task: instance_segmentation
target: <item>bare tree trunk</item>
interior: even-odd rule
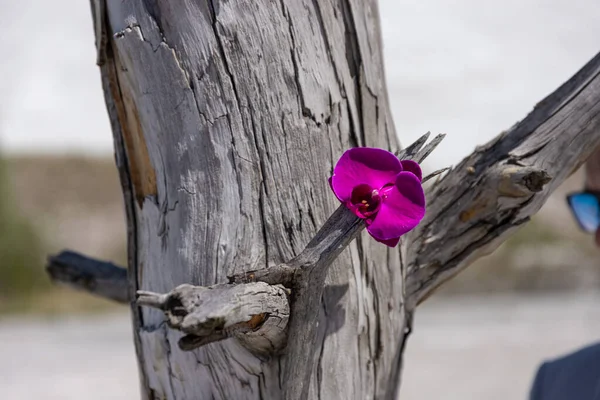
[[[348,147],[367,146],[398,150],[387,102],[376,0],[226,0],[129,0],[92,0],[98,55],[127,212],[129,249],[129,294],[123,294],[123,271],[107,262],[92,268],[89,260],[66,252],[50,260],[49,272],[58,279],[120,301],[131,301],[138,292],[138,302],[166,312],[168,325],[161,312],[131,303],[143,398],[154,399],[394,399],[397,395],[402,357],[415,307],[442,283],[500,243],[533,215],[558,185],[600,145],[600,54],[520,122],[468,157],[429,191],[426,219],[404,240],[403,253],[358,236],[364,225],[335,200],[327,184],[334,163]],[[438,137],[422,149],[425,139],[401,152],[400,156],[421,160],[442,140]]]
[[[103,3],[95,3],[97,32],[107,29],[107,39],[101,51],[102,74],[128,212],[131,288],[165,292],[182,283],[207,286],[228,281],[227,276],[291,259],[301,251],[338,204],[327,184],[333,165],[344,149],[354,146],[370,146],[398,150],[387,101],[376,1],[281,0],[227,1],[106,0],[106,14],[101,14]],[[315,338],[307,338],[318,356],[310,378],[310,398],[368,399],[383,396],[397,347],[404,328],[400,254],[370,240],[357,240],[332,265],[322,299]],[[204,398],[241,399],[280,399],[288,379],[305,380],[304,376],[283,376],[284,356],[260,360],[232,340],[211,344],[187,354],[176,347],[180,334],[164,326],[162,313],[133,306],[136,343],[145,398],[187,399]]]

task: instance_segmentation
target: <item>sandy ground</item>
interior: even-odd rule
[[[137,369],[128,314],[120,314],[100,317],[84,317],[50,320],[4,320],[0,322],[0,353],[5,361],[0,364],[0,398],[10,400],[31,400],[35,399],[58,400],[104,400],[108,399],[121,400],[139,399],[137,383]]]
[[[406,365],[401,400],[434,399],[483,399],[490,400],[525,399],[535,370],[541,360],[559,355],[600,339],[600,294],[566,294],[537,297],[498,296],[487,298],[436,298],[422,306],[416,320],[416,325],[406,353]],[[92,400],[110,399],[127,400],[138,398],[137,373],[128,315],[117,314],[99,317],[84,317],[49,320],[4,320],[0,322],[0,353],[5,361],[0,366],[0,395],[1,399]]]
[[[534,297],[498,296],[489,298],[437,299],[423,305],[416,317],[415,329],[407,348],[401,400],[434,399],[455,400],[474,399],[498,400],[517,399],[526,399],[536,369],[541,361],[561,355],[578,348],[600,340],[600,293],[575,295],[568,294]]]

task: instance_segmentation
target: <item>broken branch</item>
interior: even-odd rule
[[[344,205],[340,205],[328,219],[323,226],[298,256],[284,264],[234,275],[228,278],[230,283],[239,283],[260,281],[272,284],[280,283],[287,287],[292,287],[301,280],[299,274],[311,273],[316,267],[322,270],[319,274],[326,273],[322,277],[323,282],[328,268],[333,261],[365,228],[365,224]],[[444,134],[437,135],[428,145],[423,146],[431,134],[427,132],[405,149],[398,152],[398,157],[402,160],[418,160],[423,161],[441,142],[445,136]],[[443,169],[433,173],[428,179],[447,170]],[[322,287],[324,283],[312,282]]]
[[[242,345],[255,354],[262,356],[276,353],[284,347],[286,340],[286,329],[289,316],[289,308],[286,290],[280,285],[270,285],[263,282],[254,282],[240,285],[222,284],[206,287],[195,286],[187,284],[180,285],[165,295],[146,291],[138,291],[137,304],[159,309],[165,313],[169,326],[186,334],[179,342],[179,346],[182,350],[189,351],[209,343],[232,337],[237,338]]]
[[[46,270],[52,281],[63,284],[75,289],[88,292],[100,297],[115,301],[121,303],[129,303],[129,298],[128,291],[127,270],[109,262],[93,259],[72,251],[63,251],[56,255],[48,257],[48,262],[46,266]]]
[[[438,287],[461,271],[477,259],[494,251],[506,238],[530,219],[541,207],[556,188],[581,165],[600,144],[600,52],[573,77],[537,105],[527,117],[485,145],[479,147],[428,191],[428,203],[426,217],[406,238],[406,294],[408,307],[412,308],[424,300]]]

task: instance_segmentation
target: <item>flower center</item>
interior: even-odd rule
[[[375,189],[365,183],[357,186],[353,189],[350,202],[351,202],[351,208],[356,215],[360,218],[367,218],[373,215],[379,211],[383,199],[378,189]]]

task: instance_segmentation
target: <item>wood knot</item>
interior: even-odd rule
[[[523,177],[523,181],[525,185],[530,191],[535,192],[540,192],[547,183],[551,181],[551,176],[547,172],[543,170],[533,171]]]
[[[498,191],[500,195],[508,197],[526,197],[543,190],[543,187],[553,178],[544,170],[529,166],[507,166],[501,172],[498,185]]]
[[[233,337],[254,354],[272,354],[284,348],[287,337],[287,323],[289,316],[289,301],[282,285],[271,285],[261,282],[234,285],[230,284],[221,284],[205,287],[183,284],[164,294],[145,291],[137,291],[137,304],[158,309],[164,311],[168,327],[181,331],[185,334],[179,341],[180,350],[190,351],[207,344]]]

